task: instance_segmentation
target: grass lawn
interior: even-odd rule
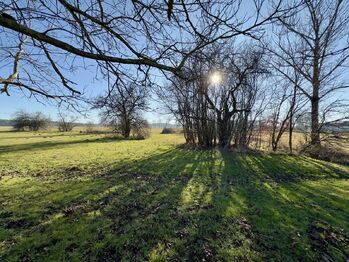
[[[64,134],[53,132],[29,133],[18,133],[1,130],[0,138],[0,261],[120,261],[184,261],[312,261],[322,259],[326,261],[346,261],[349,257],[349,167],[329,163],[299,156],[260,154],[243,155],[226,151],[211,150],[200,151],[187,150],[180,146],[185,141],[179,134],[163,135],[154,132],[150,138],[142,141],[115,140],[99,135],[91,135],[75,132]]]

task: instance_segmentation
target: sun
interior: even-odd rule
[[[221,82],[222,78],[221,74],[218,72],[213,72],[210,76],[210,80],[211,84],[216,85],[214,84],[219,84]]]

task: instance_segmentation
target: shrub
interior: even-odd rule
[[[73,117],[68,117],[67,115],[62,113],[63,112],[59,112],[58,129],[58,131],[63,132],[67,132],[72,131],[75,126],[75,121],[78,119]]]
[[[13,123],[13,128],[18,131],[23,131],[27,130],[32,131],[37,131],[41,129],[46,129],[49,123],[50,119],[43,114],[44,113],[38,112],[32,114],[22,111],[20,111],[15,114],[15,118],[13,119],[14,125]]]
[[[170,128],[164,127],[161,133],[162,134],[172,134],[176,133],[174,129],[172,128]]]
[[[349,154],[342,149],[336,146],[326,143],[321,144],[323,145],[317,146],[309,146],[305,147],[302,151],[304,154],[312,157],[318,159],[332,162],[344,164],[349,164]]]
[[[69,122],[59,121],[58,124],[58,128],[59,132],[67,132],[72,131],[74,127],[74,123],[73,122]]]
[[[90,122],[86,124],[85,132],[88,133],[94,133],[95,132],[94,128],[94,124]]]
[[[29,129],[30,124],[30,120],[31,118],[29,114],[29,113],[23,111],[19,111],[15,113],[15,116],[13,120],[13,128],[17,131],[24,131],[28,128]]]
[[[139,119],[133,123],[132,128],[133,137],[138,140],[142,140],[148,138],[150,135],[150,127],[147,121],[141,118]]]
[[[33,114],[30,122],[30,126],[29,127],[31,131],[37,131],[40,129],[46,129],[49,123],[49,119],[42,113],[40,112],[38,112]]]

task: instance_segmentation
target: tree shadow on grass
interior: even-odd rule
[[[39,260],[45,257],[70,259],[76,257],[83,259],[92,258],[136,260],[167,257],[175,259],[187,258],[189,260],[213,258],[220,243],[213,239],[219,234],[223,240],[227,227],[235,225],[221,213],[231,201],[226,200],[228,188],[218,171],[222,167],[216,164],[216,151],[194,151],[175,149],[139,161],[132,166],[128,163],[111,170],[93,182],[85,181],[74,191],[72,185],[65,181],[51,193],[42,194],[39,189],[35,197],[30,199],[36,203],[36,207],[21,214],[7,209],[5,228],[13,219],[32,220],[16,228],[6,228],[13,231],[6,239],[6,243],[17,242],[2,254],[4,259],[11,257]],[[46,203],[46,199],[54,199],[54,203]],[[240,234],[235,241],[240,244]],[[63,207],[69,207],[65,212]],[[234,235],[232,230],[228,235]]]
[[[85,181],[72,180],[63,181],[59,184],[48,182],[47,187],[41,182],[22,196],[18,193],[15,197],[8,193],[22,190],[19,186],[13,185],[5,195],[5,201],[9,202],[6,212],[0,214],[4,220],[1,226],[4,243],[0,248],[0,258],[5,260],[11,258],[17,259],[38,260],[44,259],[59,260],[63,259],[116,261],[120,260],[139,261],[149,260],[228,261],[252,261],[273,258],[277,260],[311,260],[315,256],[311,248],[306,232],[308,225],[317,217],[337,225],[347,217],[346,210],[341,210],[345,200],[341,195],[332,196],[322,187],[306,184],[310,182],[324,181],[331,175],[325,176],[320,173],[311,174],[312,166],[300,158],[287,158],[262,155],[242,155],[212,150],[202,151],[192,151],[179,148],[175,148],[137,161],[128,162],[118,165],[104,174]],[[13,219],[32,222],[16,227]],[[329,219],[327,213],[334,217],[337,211],[337,220]],[[334,202],[338,210],[328,208]],[[306,175],[302,174],[300,166],[304,166]],[[313,201],[318,202],[316,208],[311,206]],[[335,179],[347,178],[345,174]],[[292,173],[292,179],[284,180]],[[309,197],[310,201],[303,201]]]
[[[59,137],[67,135],[66,133],[62,132],[42,131],[22,131],[11,130],[7,131],[0,131],[0,135],[2,133],[6,133],[7,135],[5,136],[1,135],[0,138],[0,140],[13,139],[22,139],[41,138],[48,138]],[[79,135],[79,133],[75,133],[74,135]]]
[[[282,155],[258,154],[253,154],[245,156],[245,166],[258,175],[260,179],[268,180],[272,180],[278,183],[284,183],[295,182],[305,180],[315,180],[332,178],[343,179],[349,178],[349,173],[343,169],[337,168],[332,164],[322,161],[315,160],[307,157],[298,156]]]
[[[335,247],[335,252],[315,247],[309,235],[309,230],[312,224],[318,220],[323,221],[337,228],[344,228],[348,234],[349,227],[348,198],[341,187],[341,182],[347,180],[349,174],[340,168],[340,173],[327,162],[312,162],[307,158],[299,157],[264,155],[242,155],[238,156],[224,155],[225,162],[232,162],[231,158],[237,157],[246,170],[253,173],[250,178],[236,188],[246,203],[246,209],[244,213],[252,228],[253,234],[253,249],[264,259],[303,261],[311,261],[318,260],[325,253],[330,255],[334,261],[344,261],[348,251]]]
[[[124,141],[121,139],[117,139],[105,137],[97,137],[90,139],[79,140],[73,141],[49,141],[30,143],[22,144],[10,145],[0,146],[0,154],[10,153],[22,151],[28,151],[40,149],[41,150],[55,148],[61,148],[67,146],[80,144],[95,143],[107,143],[111,142]]]
[[[26,194],[27,199],[18,194],[13,197],[10,192],[18,192],[36,181],[30,181],[24,184],[18,183],[2,193],[5,200],[12,203],[1,214],[3,219],[1,227],[4,231],[1,235],[5,235],[5,242],[12,248],[6,248],[1,250],[3,258],[7,259],[12,255],[17,258],[26,258],[30,260],[41,259],[49,254],[53,258],[57,256],[62,258],[66,253],[75,256],[81,256],[85,259],[91,256],[107,257],[114,254],[103,254],[112,242],[125,240],[130,243],[129,256],[136,256],[132,247],[136,245],[138,240],[133,238],[128,231],[142,225],[142,217],[154,216],[169,221],[168,217],[153,215],[164,207],[168,213],[170,210],[168,205],[174,205],[179,197],[182,188],[190,177],[192,172],[200,162],[200,155],[194,161],[189,169],[184,169],[187,163],[183,161],[186,156],[180,155],[175,170],[186,170],[188,175],[178,176],[173,173],[160,176],[139,172],[120,173],[120,167],[116,171],[111,170],[106,174],[92,181],[63,181],[59,184],[50,185],[53,192],[48,192],[42,189],[41,181]],[[138,167],[142,168],[144,162],[155,164],[154,169],[171,171],[169,167],[170,162],[176,161],[176,154],[166,152],[162,155],[156,155],[137,163]],[[150,224],[161,225],[152,218],[144,234],[156,234]],[[115,237],[118,230],[126,231],[126,236]],[[71,245],[78,246],[67,253],[65,248],[71,249]],[[125,243],[117,246],[123,251]],[[72,182],[76,184],[78,190],[74,190]],[[191,154],[187,159],[194,159]],[[85,238],[85,243],[79,242]],[[69,211],[63,211],[67,207]],[[33,201],[34,205],[29,204]]]
[[[1,133],[13,133],[17,135],[0,137],[0,140],[15,139],[27,139],[38,138],[42,139],[57,138],[63,137],[70,138],[68,137],[86,136],[105,135],[111,133],[109,132],[100,132],[96,133],[76,132],[71,133],[61,132],[56,132],[50,131],[42,132],[38,131],[36,134],[33,130],[33,132],[26,132],[30,134],[31,135],[24,135],[17,131],[4,131],[0,131],[0,135]],[[17,134],[21,134],[21,135],[19,135]]]

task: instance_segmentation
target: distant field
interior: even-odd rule
[[[227,151],[211,150],[190,150],[180,147],[184,140],[181,134],[161,135],[159,129],[153,130],[150,138],[145,140],[115,140],[103,134],[87,134],[77,131],[69,133],[47,132],[6,132],[6,128],[0,127],[0,261],[142,261],[146,260],[155,261],[267,261],[315,261],[326,258],[335,261],[344,261],[349,258],[349,167],[316,160],[306,157],[261,153],[243,155]]]
[[[9,131],[13,128],[12,127],[8,126],[0,126],[0,131]]]

